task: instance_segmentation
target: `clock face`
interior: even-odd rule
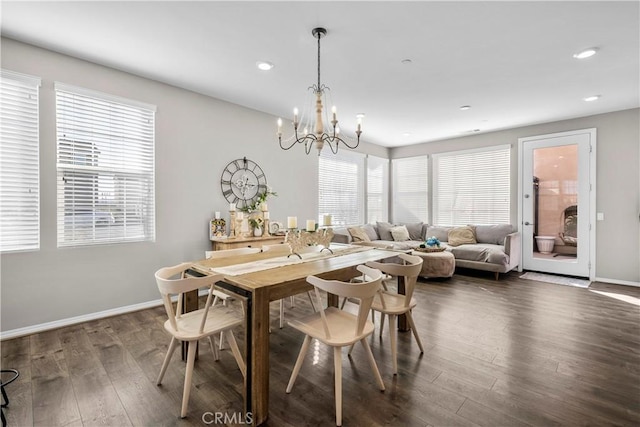
[[[236,203],[239,209],[255,204],[260,194],[265,192],[267,188],[267,182],[266,177],[263,171],[257,163],[244,157],[243,159],[237,159],[230,162],[223,171],[221,179],[221,185],[223,194],[229,203]]]

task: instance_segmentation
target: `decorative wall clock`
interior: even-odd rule
[[[221,178],[221,186],[223,194],[227,201],[231,203],[236,203],[238,209],[243,209],[250,206],[254,206],[260,194],[267,190],[267,182],[265,174],[259,165],[255,162],[244,157],[244,158],[231,161],[224,169]]]

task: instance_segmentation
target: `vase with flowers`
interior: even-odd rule
[[[268,211],[267,204],[266,202],[269,197],[273,196],[277,196],[277,193],[273,191],[270,186],[266,186],[265,190],[263,192],[259,193],[254,203],[245,206],[239,209],[245,212],[252,212],[260,210],[263,211]]]
[[[249,218],[249,223],[253,229],[253,233],[255,237],[261,237],[263,233],[264,220],[260,217]]]

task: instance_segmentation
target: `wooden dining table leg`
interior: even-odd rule
[[[397,327],[399,331],[405,332],[410,331],[410,327],[405,314],[402,314],[397,316]],[[405,295],[406,292],[404,276],[398,276],[397,279],[397,290],[399,294]]]
[[[194,290],[186,293],[183,299],[182,306],[182,312],[185,313],[193,311],[198,310],[198,290]],[[188,342],[183,341],[181,347],[181,352],[182,360],[186,362],[187,360]],[[198,347],[196,347],[196,360],[198,357]]]
[[[246,409],[251,411],[253,421],[253,425],[259,425],[265,422],[268,418],[269,396],[269,297],[267,288],[258,288],[253,291],[252,311],[250,328],[252,333],[252,346],[248,349],[247,362],[248,366],[247,379],[249,381],[248,400],[250,400],[250,407]]]

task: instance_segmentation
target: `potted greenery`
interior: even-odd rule
[[[263,218],[259,217],[254,217],[256,218],[251,218],[249,219],[249,223],[253,229],[253,233],[255,237],[259,237],[262,236],[263,232],[263,228],[264,222]]]

